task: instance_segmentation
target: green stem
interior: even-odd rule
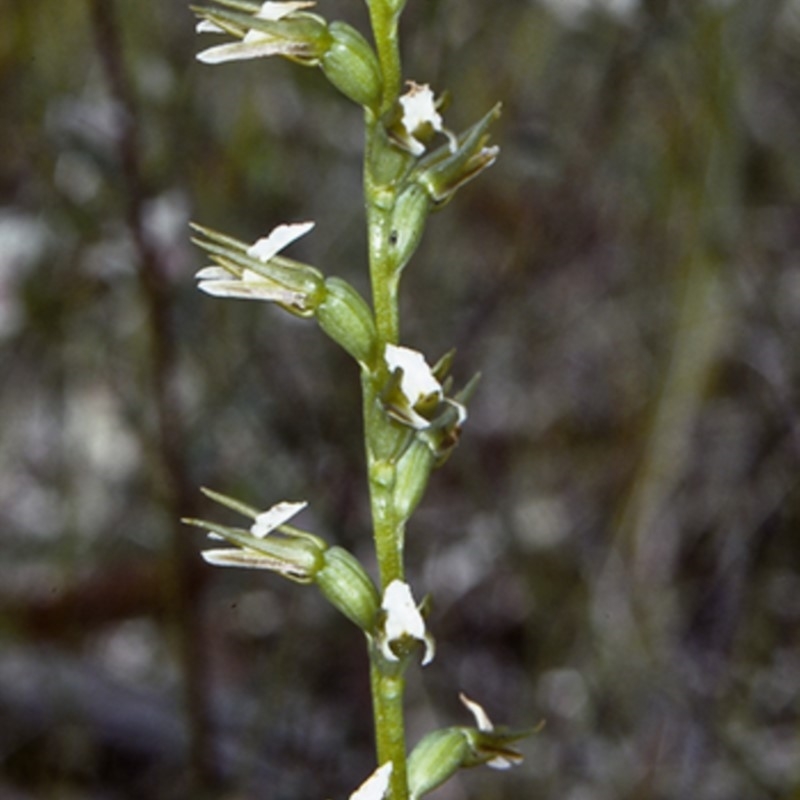
[[[393,104],[399,95],[400,91],[402,72],[399,52],[398,31],[399,11],[395,10],[387,0],[367,0],[369,8],[370,19],[383,79],[383,95],[380,112],[385,113]]]
[[[398,272],[392,246],[395,202],[397,197],[397,178],[402,159],[389,144],[381,118],[396,102],[400,92],[401,76],[397,25],[399,13],[387,0],[367,0],[383,81],[383,95],[378,116],[367,111],[364,176],[364,186],[368,234],[370,277],[379,351],[383,352],[385,345],[399,341]],[[368,476],[375,545],[382,591],[394,580],[404,577],[403,555],[404,522],[394,508],[395,455],[398,432],[382,408],[379,393],[388,377],[385,367],[379,367],[371,374],[363,374],[362,385]],[[371,689],[373,704],[377,758],[379,766],[390,760],[393,764],[389,800],[408,800],[408,790],[404,720],[404,682],[401,665],[388,664],[376,647],[370,646]]]
[[[376,737],[377,758],[379,766],[390,760],[393,764],[392,778],[390,784],[390,800],[408,800],[408,785],[403,714],[404,679],[401,675],[393,676],[383,673],[378,665],[379,659],[373,656],[371,668],[371,679]]]

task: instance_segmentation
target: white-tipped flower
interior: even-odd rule
[[[374,631],[380,600],[377,590],[361,564],[352,554],[340,547],[331,547],[321,538],[286,523],[307,506],[306,502],[281,502],[262,512],[233,498],[204,488],[206,496],[254,521],[249,530],[227,526],[199,519],[185,519],[185,523],[204,529],[211,539],[227,541],[236,548],[219,548],[203,552],[204,559],[214,565],[243,567],[268,570],[301,584],[315,583],[325,598],[338,610],[365,632],[370,634]]]
[[[316,567],[318,556],[322,551],[317,544],[311,544],[311,537],[301,540],[297,559],[288,558],[284,552],[285,545],[280,544],[277,552],[247,546],[247,537],[237,536],[237,548],[216,548],[204,551],[200,554],[207,563],[217,566],[231,566],[276,571],[294,580],[309,581],[312,576],[312,567]],[[254,545],[256,540],[263,540],[272,532],[278,529],[308,505],[306,501],[290,502],[284,501],[276,504],[266,511],[257,515],[250,531]],[[222,531],[211,529],[210,538],[217,539],[231,538],[230,529],[224,536]]]
[[[479,732],[487,734],[494,734],[495,728],[488,715],[482,706],[468,697],[464,694],[460,693],[459,698],[462,703],[472,714],[474,718]],[[499,755],[491,759],[486,762],[488,766],[497,769],[507,769],[521,762],[523,757],[513,750],[505,749],[502,755]]]
[[[202,63],[213,64],[278,55],[305,63],[316,64],[329,45],[326,24],[312,15],[297,13],[315,5],[315,1],[291,1],[277,2],[264,2],[248,24],[247,17],[240,12],[227,12],[223,10],[211,12],[211,16],[200,21],[195,29],[200,33],[231,33],[242,37],[240,41],[215,46],[202,51],[196,56]],[[297,21],[296,32],[290,29],[274,30],[258,22],[273,23],[283,21]]]
[[[418,84],[413,81],[407,81],[408,91],[399,98],[402,115],[399,122],[400,129],[392,132],[397,143],[417,157],[425,153],[427,141],[436,133],[441,133],[449,139],[451,151],[455,152],[458,143],[455,135],[444,127],[433,92],[428,84]]]
[[[394,580],[387,587],[384,593],[381,608],[385,615],[380,643],[381,650],[385,658],[390,661],[400,661],[397,651],[401,653],[409,649],[409,644],[416,642],[423,644],[425,648],[422,664],[424,667],[434,659],[435,649],[433,638],[427,630],[421,613],[413,598],[410,587],[400,580]]]
[[[300,311],[306,311],[306,292],[290,287],[248,268],[244,268],[237,274],[221,266],[211,266],[200,270],[195,276],[199,281],[198,288],[205,293],[217,297],[248,299],[276,302]],[[269,235],[258,240],[246,250],[245,255],[266,265],[286,247],[296,240],[310,231],[314,226],[314,222],[308,222],[278,225]]]
[[[434,375],[423,354],[410,348],[387,344],[385,351],[385,358],[387,366],[390,372],[401,370],[399,385],[400,390],[410,406],[415,423],[414,427],[426,427],[429,422],[412,410],[418,406],[428,406],[439,402],[443,394],[441,384]]]
[[[367,780],[354,792],[350,796],[349,800],[384,800],[388,790],[393,768],[393,763],[388,761],[377,768]]]
[[[393,374],[399,371],[398,392],[388,399],[387,409],[395,419],[418,430],[426,429],[441,412],[443,403],[455,409],[455,426],[460,427],[467,418],[466,408],[456,400],[445,398],[442,385],[421,353],[410,348],[387,344],[384,356],[388,371]]]

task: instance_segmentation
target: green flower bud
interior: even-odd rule
[[[381,72],[376,54],[365,38],[353,27],[341,21],[334,21],[328,27],[331,43],[320,60],[320,66],[331,83],[350,99],[363,106],[376,111],[380,103],[382,92]]]
[[[394,250],[394,258],[398,272],[404,268],[419,245],[432,204],[427,192],[420,184],[411,184],[402,191],[396,203],[392,218],[391,244]]]
[[[373,315],[366,302],[353,287],[344,280],[335,277],[325,280],[325,295],[315,310],[316,317],[322,329],[358,361],[362,368],[369,369],[374,362],[377,336]]]
[[[470,754],[470,747],[463,729],[455,727],[434,731],[426,735],[415,747],[408,759],[408,775],[411,800],[416,800],[441,785],[458,771]]]
[[[373,630],[380,601],[376,588],[358,560],[350,553],[342,548],[335,546],[326,550],[323,557],[323,565],[314,576],[314,580],[327,600],[365,632]]]
[[[408,519],[416,508],[423,496],[428,484],[430,474],[435,464],[436,457],[428,443],[419,438],[415,438],[397,462],[394,490],[394,503],[396,511],[403,519]]]

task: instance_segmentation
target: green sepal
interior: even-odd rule
[[[200,490],[204,495],[218,503],[244,516],[249,517],[254,520],[257,518],[261,511],[240,501],[223,494],[202,486]]]

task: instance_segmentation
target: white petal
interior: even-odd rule
[[[299,502],[292,502],[284,501],[276,504],[266,511],[258,515],[254,523],[250,528],[250,532],[257,538],[264,538],[271,532],[285,523],[307,506],[307,502],[303,501]]]
[[[269,0],[264,2],[260,9],[255,16],[262,19],[273,20],[278,20],[298,10],[314,6],[315,2],[308,1],[304,2],[299,0],[295,2],[277,2]]]
[[[384,800],[388,789],[391,776],[393,769],[393,763],[388,761],[377,769],[373,773],[356,791],[352,793],[349,800]]]
[[[265,281],[246,283],[237,279],[230,280],[216,280],[202,281],[197,285],[200,290],[212,296],[237,299],[247,299],[282,303],[300,308],[304,308],[305,295],[280,288]]]
[[[244,40],[237,42],[215,46],[202,51],[196,55],[197,60],[209,64],[217,64],[232,61],[279,55],[285,51],[285,45],[271,37],[261,35],[248,41]]]
[[[442,118],[437,109],[433,92],[428,84],[417,84],[412,81],[408,81],[409,91],[398,99],[403,109],[402,124],[410,138],[405,144],[415,156],[422,155],[425,151],[425,145],[414,136],[417,130],[429,124],[434,131],[444,134],[448,138],[450,151],[454,154],[458,148],[458,139],[456,135],[444,127]]]
[[[522,757],[518,756],[514,758],[502,756],[499,756],[487,762],[487,766],[494,769],[505,770],[510,768],[522,762]]]
[[[427,632],[424,620],[414,600],[409,585],[399,580],[394,580],[387,587],[384,593],[381,607],[386,614],[384,625],[384,638],[381,646],[383,654],[388,660],[395,661],[399,660],[390,647],[390,643],[405,637],[413,638],[425,644],[425,652],[422,662],[423,667],[433,660],[434,652],[433,640]]]
[[[202,551],[201,555],[206,562],[215,566],[227,566],[257,569],[274,569],[275,562],[256,552],[238,548],[219,548]]]
[[[314,226],[314,222],[309,221],[303,223],[283,224],[278,226],[267,236],[256,241],[247,251],[248,255],[261,261],[266,262],[291,243],[311,230]]]
[[[464,706],[473,714],[479,731],[488,732],[493,730],[494,726],[482,706],[468,697],[464,694],[460,692],[459,698]]]
[[[202,19],[197,24],[195,29],[197,33],[225,33],[224,29],[219,26],[210,20],[206,19]]]
[[[428,84],[419,84],[409,81],[409,91],[398,99],[403,110],[402,122],[406,130],[412,135],[417,129],[425,124],[429,124],[437,131],[442,131],[442,119],[436,108],[434,95]]]
[[[458,416],[456,426],[461,427],[468,420],[468,413],[466,408],[463,404],[446,397],[445,402],[456,409]]]
[[[207,266],[196,273],[194,277],[199,280],[230,280],[236,277],[234,274],[223,268],[218,266]]]
[[[412,407],[421,400],[432,395],[442,397],[442,388],[425,359],[422,353],[409,348],[386,344],[385,357],[388,368],[392,372],[399,368],[403,370],[400,385],[401,391]]]

